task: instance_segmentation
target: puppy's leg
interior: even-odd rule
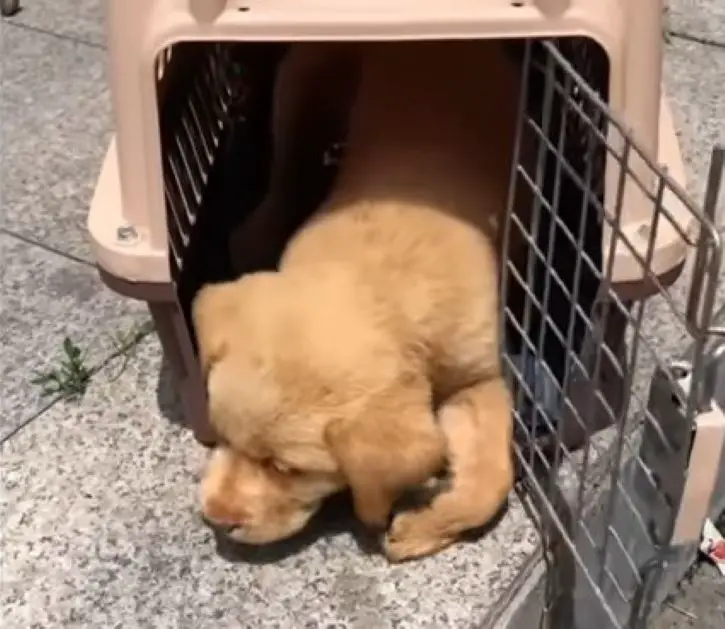
[[[337,419],[327,426],[326,439],[351,489],[356,514],[363,523],[374,528],[385,529],[394,503],[405,490],[422,485],[445,467],[446,445],[445,436],[432,415],[428,396],[410,396],[401,391],[378,404],[372,403],[361,416],[351,419]]]
[[[344,139],[349,106],[356,83],[356,64],[352,49],[338,44],[294,44],[280,63],[274,89],[272,124],[272,160],[268,193],[261,203],[231,234],[229,243],[231,258],[235,271],[239,274],[253,270],[274,268],[289,237],[315,206],[314,190],[310,191],[310,181],[315,179],[320,172],[323,153],[329,142]]]
[[[514,473],[512,446],[513,424],[511,395],[502,378],[494,378],[463,390],[450,398],[439,410],[439,421],[448,441],[449,459],[452,476],[452,487],[434,497],[429,506],[396,515],[384,540],[384,550],[390,561],[401,561],[434,553],[453,543],[465,531],[484,526],[501,510],[513,485]]]

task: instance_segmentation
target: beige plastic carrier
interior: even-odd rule
[[[609,60],[608,105],[631,130],[637,142],[681,184],[684,180],[683,165],[671,117],[661,86],[662,45],[660,0],[382,0],[109,0],[110,79],[116,130],[101,171],[89,215],[88,225],[97,261],[106,282],[121,293],[148,301],[166,350],[176,367],[187,416],[200,439],[209,439],[202,383],[170,263],[179,253],[170,242],[163,160],[166,151],[160,130],[159,100],[164,94],[165,68],[184,42],[346,40],[586,37],[600,44]],[[668,285],[679,275],[687,247],[669,221],[659,221],[650,267],[662,285]],[[654,205],[634,186],[626,186],[621,225],[626,239],[644,252],[650,237]],[[617,290],[631,300],[643,297],[655,290],[631,250],[615,247],[612,278]],[[664,202],[686,232],[692,228],[693,216],[673,198]],[[614,169],[606,169],[605,207],[612,207],[617,182]],[[634,163],[632,167],[647,185],[654,185],[651,168]],[[191,197],[200,197],[206,178],[201,174]]]

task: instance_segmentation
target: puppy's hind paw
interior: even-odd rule
[[[434,554],[444,549],[453,543],[455,539],[440,533],[429,519],[430,511],[424,510],[403,513],[395,516],[388,531],[384,536],[382,544],[384,552],[390,562],[399,562],[419,558]]]

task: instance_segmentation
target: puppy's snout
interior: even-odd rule
[[[202,514],[202,519],[204,523],[214,531],[227,536],[237,529],[244,525],[242,522],[238,522],[234,523],[230,522],[222,522],[216,521],[210,518],[205,514]]]
[[[207,524],[218,531],[224,533],[229,533],[235,529],[245,525],[249,520],[251,516],[246,511],[239,508],[229,509],[215,500],[205,500],[202,509],[202,517]]]

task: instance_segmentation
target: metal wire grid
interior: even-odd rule
[[[553,41],[525,44],[522,85],[525,93],[536,73],[545,83],[540,112],[532,111],[525,95],[521,100],[514,169],[504,239],[505,267],[502,274],[503,320],[529,353],[538,359],[537,382],[508,353],[503,360],[515,392],[515,418],[519,440],[515,451],[526,485],[535,497],[543,518],[554,529],[615,628],[624,626],[620,610],[632,607],[644,586],[643,570],[628,541],[628,535],[614,527],[615,509],[626,505],[644,536],[651,537],[647,521],[621,482],[624,461],[634,459],[656,492],[660,483],[638,456],[637,440],[642,424],[650,425],[666,451],[675,452],[646,402],[640,376],[658,369],[675,384],[676,377],[658,352],[656,340],[646,332],[645,302],[629,303],[620,298],[611,283],[615,248],[625,247],[641,266],[645,279],[655,286],[674,321],[696,342],[691,377],[694,384],[701,380],[702,352],[709,328],[721,256],[719,239],[711,221],[691,203],[686,194],[645,154],[593,90],[580,77]],[[655,236],[667,221],[696,254],[691,295],[686,308],[676,302],[652,270]],[[626,186],[636,185],[653,207],[645,252],[632,243],[622,230]],[[610,212],[593,184],[603,166],[602,154],[618,176]],[[665,198],[675,198],[697,219],[698,235],[687,233],[668,209]],[[602,375],[605,365],[613,370],[622,390],[619,405],[602,395]],[[585,242],[586,231],[597,224],[609,231],[608,255]],[[578,169],[566,153],[567,134],[577,128],[585,154]],[[553,293],[565,297],[569,315],[565,330],[551,317]],[[605,340],[615,320],[625,325],[627,342],[619,353]],[[579,451],[566,442],[563,417],[573,422],[584,436]],[[533,196],[530,218],[522,219],[513,209],[522,189]],[[595,407],[604,410],[610,429],[596,437],[589,416]],[[568,224],[560,217],[560,208],[574,198],[579,204],[578,224]],[[565,245],[570,253],[567,279],[554,263],[554,252]],[[562,365],[542,360],[552,340],[564,349]],[[591,350],[586,358],[574,344],[576,327],[583,326]],[[681,401],[691,423],[699,402],[696,388]],[[536,146],[534,168],[522,161],[526,138]],[[608,489],[593,526],[586,524],[603,486]],[[582,293],[597,290],[597,309],[582,308]],[[526,242],[525,260],[517,260],[511,246],[518,236]],[[523,296],[523,312],[512,312],[510,295],[519,290]],[[632,166],[639,159],[655,182],[653,189]],[[586,387],[585,405],[575,403],[575,387]],[[575,186],[580,195],[561,196],[566,184]],[[539,390],[542,379],[556,394],[547,396]],[[579,539],[584,539],[593,552],[584,557]],[[665,526],[665,536],[671,535],[672,521]],[[541,440],[542,431],[549,439],[550,449]],[[595,446],[597,439],[605,443],[599,452]],[[541,226],[547,234],[542,247]],[[562,592],[549,591],[554,599]]]

